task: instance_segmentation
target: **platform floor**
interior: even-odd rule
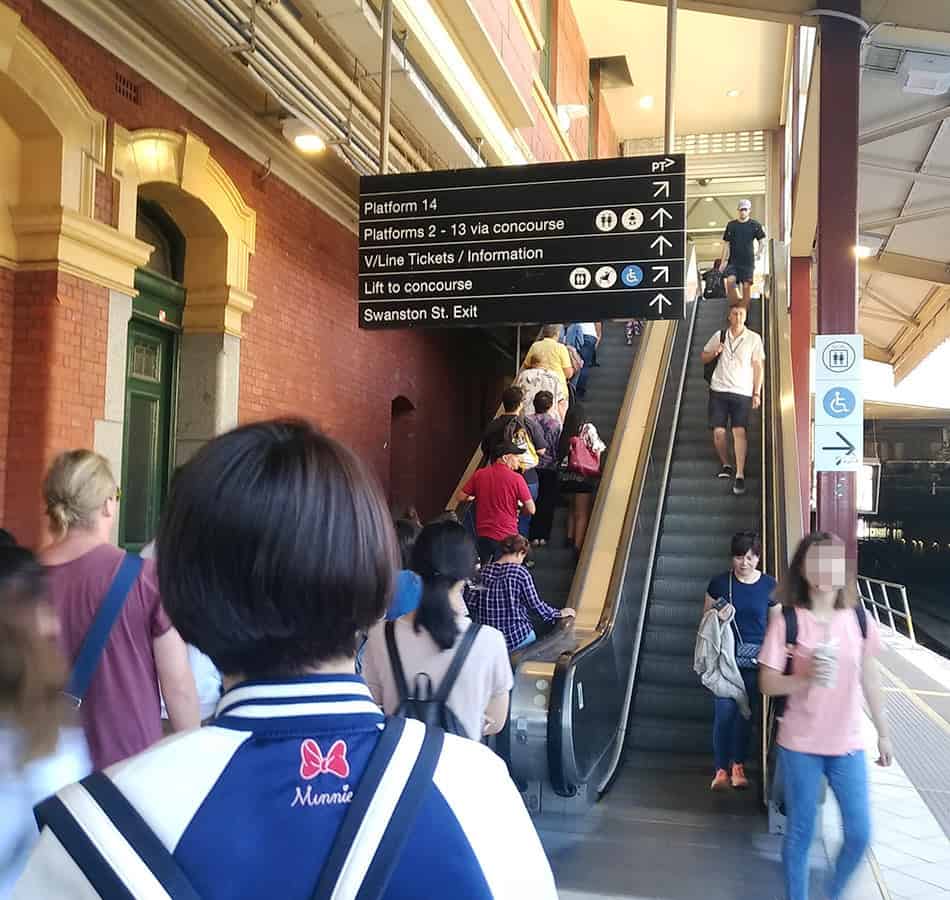
[[[768,834],[766,817],[759,810],[755,792],[714,794],[708,791],[708,776],[691,772],[671,772],[626,767],[605,798],[584,818],[542,816],[536,820],[542,840],[551,860],[562,900],[732,900],[741,897],[781,900],[783,894],[780,865],[781,837]],[[848,891],[848,900],[950,900],[950,661],[899,637],[886,637],[881,661],[897,761],[889,770],[875,766],[876,748],[873,726],[866,722],[874,831],[872,850]],[[840,821],[835,802],[829,798],[821,814],[811,858],[813,900],[823,900],[822,883],[840,843]]]

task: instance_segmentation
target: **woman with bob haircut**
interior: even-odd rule
[[[310,900],[314,897],[433,898],[557,898],[552,875],[532,823],[502,761],[480,744],[427,729],[418,721],[385,718],[353,666],[357,635],[383,618],[399,562],[392,524],[377,484],[354,454],[301,420],[279,420],[245,425],[208,442],[181,470],[167,499],[157,545],[160,587],[169,616],[184,638],[209,656],[224,676],[224,693],[210,725],[172,738],[65,791],[38,809],[45,830],[20,886],[22,897],[67,898],[101,895],[152,898],[173,876],[204,900]],[[69,865],[63,842],[110,847],[108,859],[87,853]]]
[[[885,715],[876,656],[881,648],[876,623],[856,601],[855,585],[848,575],[843,542],[831,533],[810,534],[800,543],[776,594],[784,606],[783,614],[771,619],[759,656],[762,693],[787,698],[777,737],[788,822],[782,851],[787,900],[808,900],[809,859],[822,777],[826,777],[841,810],[844,840],[828,885],[828,898],[840,900],[870,841],[868,772],[862,731],[864,698],[878,733],[878,765],[889,766],[894,756]],[[790,640],[787,622],[797,625],[797,641]]]
[[[59,623],[47,597],[43,567],[29,550],[18,545],[0,528],[0,811],[0,897],[8,897],[39,835],[33,815],[32,805],[92,770],[80,728],[63,728],[65,708],[61,697],[68,673],[58,647]]]
[[[435,692],[448,672],[466,631],[471,627],[463,597],[464,584],[474,577],[477,555],[475,544],[463,526],[455,522],[443,521],[427,525],[421,532],[412,550],[411,565],[422,581],[422,593],[417,610],[395,620],[394,639],[409,690],[413,691],[419,675],[427,675]],[[447,705],[470,739],[480,740],[483,734],[496,734],[506,723],[513,677],[504,638],[495,628],[485,627],[478,631],[448,696]],[[376,700],[390,716],[400,708],[401,698],[387,647],[384,623],[370,630],[364,660],[364,676]]]

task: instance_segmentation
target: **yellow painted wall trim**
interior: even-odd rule
[[[183,233],[188,246],[184,282],[187,293],[184,325],[185,331],[241,335],[242,316],[253,308],[253,295],[248,291],[249,261],[256,244],[256,215],[224,168],[216,161],[207,145],[195,135],[159,129],[144,129],[132,132],[116,126],[114,130],[113,173],[119,183],[119,230],[134,234],[139,188],[162,187],[160,200]]]
[[[539,75],[535,74],[533,81],[533,94],[542,118],[560,145],[566,157],[571,160],[578,160],[579,156],[570,139],[562,130],[558,122],[557,112]]]
[[[0,76],[4,75],[31,99],[46,120],[45,124],[62,138],[61,169],[58,175],[60,189],[59,202],[65,207],[91,217],[94,211],[95,199],[95,172],[104,168],[106,143],[106,118],[92,107],[76,83],[59,61],[39,39],[21,22],[19,16],[8,7],[0,4]],[[46,182],[56,179],[53,173],[46,173]]]
[[[539,52],[545,47],[545,39],[539,24],[535,17],[531,0],[512,0],[512,8],[532,47],[535,52]]]
[[[134,271],[148,261],[152,251],[150,244],[120,234],[115,229],[62,207],[18,207],[11,210],[11,218],[18,249],[17,270],[59,269],[96,284],[134,296]]]

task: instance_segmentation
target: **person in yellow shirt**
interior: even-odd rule
[[[531,345],[526,358],[531,359],[538,365],[555,373],[562,385],[565,398],[569,395],[568,386],[568,380],[573,377],[574,371],[566,346],[559,342],[561,325],[557,324],[543,326],[542,337]]]

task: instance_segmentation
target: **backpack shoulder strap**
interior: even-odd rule
[[[394,677],[395,684],[401,703],[406,702],[409,696],[407,681],[395,638],[395,621],[386,621],[384,628],[387,650]]]
[[[35,811],[38,827],[48,827],[95,890],[102,897],[130,899],[165,894],[174,900],[201,900],[199,895],[173,856],[138,812],[106,774],[97,772],[40,803]]]
[[[868,635],[867,611],[863,602],[859,597],[855,610],[863,640],[867,640]]]
[[[470,652],[481,626],[476,623],[471,623],[465,632],[457,648],[451,663],[442,681],[434,698],[435,702],[445,704],[451,691]]]
[[[77,707],[82,703],[88,690],[113,627],[142,568],[143,559],[135,554],[126,553],[118,569],[107,594],[99,608],[84,638],[71,673],[65,693],[75,701]]]
[[[444,734],[440,729],[427,728],[414,720],[390,718],[381,735],[338,832],[313,894],[313,900],[352,898],[356,900],[381,900],[430,787],[442,749]],[[371,804],[375,803],[373,821],[365,821]],[[388,823],[380,834],[379,823],[382,819]]]
[[[798,637],[798,622],[796,609],[792,607],[782,606],[782,613],[785,621],[786,631],[786,644],[796,645]]]
[[[727,329],[723,328],[720,332],[720,344],[724,344],[725,342],[725,338]]]

